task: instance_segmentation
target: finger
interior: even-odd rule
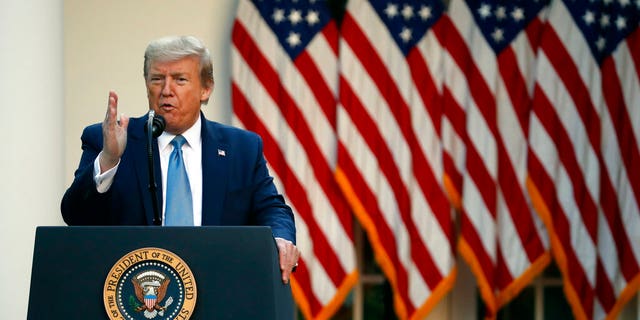
[[[286,268],[287,269],[282,270],[282,280],[283,284],[288,284],[289,282],[290,275],[291,273],[290,269]]]
[[[112,124],[115,123],[117,116],[117,111],[118,97],[116,93],[114,91],[110,91],[109,93],[108,102],[108,106],[105,120],[108,124]]]
[[[114,91],[110,91],[109,94],[109,106],[113,106],[117,107],[118,97],[117,93]]]
[[[287,264],[289,264],[289,263],[286,250],[282,249],[280,250],[279,251],[279,261],[280,269],[282,270],[286,269]]]
[[[291,267],[290,256],[289,258],[287,247],[283,245],[280,250],[279,253],[280,268],[281,272],[282,281],[285,285],[286,284],[288,283],[291,271]]]

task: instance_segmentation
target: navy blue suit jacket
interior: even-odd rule
[[[275,237],[280,237],[295,242],[295,226],[292,212],[278,193],[269,174],[262,151],[262,141],[258,134],[206,120],[202,115],[202,159],[203,183],[202,225],[261,225],[270,226]],[[103,142],[101,124],[95,124],[85,128],[81,137],[83,153],[73,183],[64,194],[61,205],[62,216],[68,225],[153,225],[153,210],[151,197],[148,187],[149,182],[146,135],[144,130],[147,116],[138,118],[131,118],[128,127],[127,145],[110,189],[104,195],[97,192],[93,176],[93,162],[102,149]],[[162,208],[162,197],[161,176],[157,143],[153,143],[153,148],[156,172],[158,207]]]

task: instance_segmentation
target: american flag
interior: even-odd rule
[[[528,200],[525,184],[527,173],[527,139],[532,87],[534,82],[535,57],[545,13],[545,1],[530,1],[452,0],[448,12],[450,20],[444,42],[447,53],[443,93],[445,113],[443,124],[446,171],[448,179],[447,190],[460,212],[460,235],[458,250],[476,276],[481,296],[486,306],[487,316],[492,317],[550,263],[548,236],[541,220],[533,211]]]
[[[337,136],[336,129],[336,114],[338,79],[338,29],[327,8],[325,1],[317,0],[282,1],[270,0],[242,0],[239,5],[232,36],[232,97],[235,123],[260,134],[264,141],[264,153],[275,179],[295,213],[298,244],[302,254],[302,262],[293,276],[291,284],[295,300],[306,318],[329,318],[340,306],[357,280],[356,258],[353,239],[351,211],[334,178]]]
[[[529,186],[534,205],[543,218],[549,230],[553,254],[562,273],[566,295],[577,319],[614,319],[625,303],[633,296],[640,286],[640,170],[638,165],[640,158],[640,76],[640,35],[638,25],[640,13],[640,2],[624,0],[615,1],[559,0],[552,3],[546,28],[543,33],[539,52],[529,139],[530,149],[528,163],[530,177]]]
[[[455,278],[454,231],[451,208],[442,185],[442,147],[440,142],[441,90],[440,76],[443,51],[435,33],[445,6],[439,1],[349,0],[341,28],[340,57],[340,102],[338,110],[338,133],[339,137],[337,178],[357,217],[364,228],[375,252],[376,258],[394,291],[394,308],[401,319],[420,318],[427,314],[452,287]]]

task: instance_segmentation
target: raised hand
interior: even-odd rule
[[[102,124],[103,140],[103,149],[99,159],[101,172],[104,172],[116,166],[126,147],[127,137],[127,129],[129,121],[129,118],[123,115],[118,116],[118,95],[113,91],[109,92],[108,106],[105,118]]]

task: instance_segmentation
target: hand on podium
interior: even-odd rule
[[[294,272],[298,264],[300,253],[297,247],[291,241],[281,238],[275,238],[277,245],[279,253],[279,261],[283,284],[288,284],[291,273]]]

